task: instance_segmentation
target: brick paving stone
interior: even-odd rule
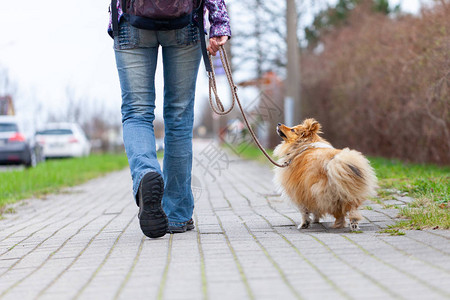
[[[204,169],[194,161],[193,174],[196,180],[194,218],[197,229],[183,234],[167,235],[158,239],[148,239],[142,235],[136,215],[138,209],[131,195],[131,182],[128,170],[119,171],[66,190],[63,194],[48,195],[45,200],[29,199],[14,205],[15,214],[7,214],[0,222],[0,299],[267,299],[450,299],[450,232],[441,230],[407,231],[405,236],[391,236],[379,233],[380,229],[396,222],[397,210],[369,201],[363,204],[361,212],[364,218],[360,224],[363,233],[350,233],[348,229],[332,229],[333,217],[327,217],[307,230],[298,230],[297,225],[301,223],[301,217],[294,205],[281,198],[272,181],[272,167],[264,164],[242,160],[227,153],[230,163],[220,168],[216,164]],[[411,201],[410,197],[394,195],[396,199],[384,204],[402,205]],[[195,158],[209,144],[198,140],[195,144]],[[373,210],[363,208],[369,205]]]
[[[413,202],[414,200],[413,198],[406,196],[394,195],[393,197],[399,201],[400,201],[406,204]]]
[[[397,200],[384,200],[383,203],[385,205],[404,205],[405,203],[405,202]]]

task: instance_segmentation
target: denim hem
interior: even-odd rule
[[[187,225],[188,221],[184,222],[175,222],[169,221],[168,225],[172,227],[182,227]]]

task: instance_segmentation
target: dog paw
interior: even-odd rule
[[[350,227],[351,231],[356,231],[360,229],[360,226],[359,228],[358,223],[350,223]]]
[[[307,222],[303,222],[300,226],[299,224],[298,229],[306,229],[310,227],[310,222],[309,221]]]

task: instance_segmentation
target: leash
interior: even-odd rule
[[[231,112],[236,102],[242,114],[245,123],[254,141],[257,145],[261,151],[271,163],[278,167],[282,168],[286,167],[290,165],[291,161],[288,161],[282,164],[280,164],[273,160],[270,156],[262,146],[256,136],[248,121],[243,108],[239,99],[237,92],[237,87],[234,83],[232,76],[231,69],[227,55],[225,49],[220,45],[219,50],[220,56],[225,73],[231,90],[232,98],[232,102],[230,107],[226,111],[218,95],[215,74],[211,54],[208,53],[209,62],[211,66],[211,71],[208,71],[209,83],[209,99],[210,105],[214,113],[221,115],[225,115]],[[216,105],[216,107],[213,103],[213,93]]]

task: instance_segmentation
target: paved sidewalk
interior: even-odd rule
[[[196,230],[182,234],[165,236],[154,240],[143,237],[136,217],[137,209],[131,197],[131,182],[128,170],[113,173],[44,200],[28,200],[16,206],[17,213],[8,215],[0,223],[0,299],[7,299],[234,299],[450,299],[450,231],[434,230],[410,231],[404,236],[391,236],[377,232],[395,221],[396,211],[370,202],[371,210],[362,210],[364,219],[360,226],[363,233],[350,233],[348,229],[340,230],[331,229],[332,218],[301,232],[296,228],[301,220],[298,211],[274,192],[270,167],[221,153],[210,143],[197,143],[194,164],[194,191],[196,198],[195,220]],[[399,198],[395,204],[401,204],[408,198]]]

